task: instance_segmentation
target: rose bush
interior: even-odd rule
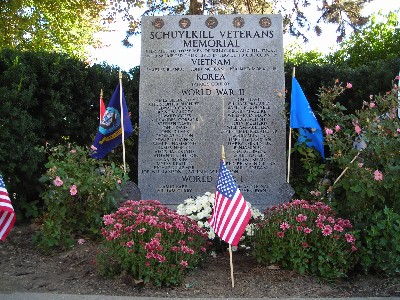
[[[47,251],[57,246],[68,247],[74,245],[74,240],[84,235],[95,238],[100,236],[100,229],[102,225],[102,216],[116,208],[117,202],[122,198],[119,192],[120,186],[129,179],[124,172],[122,166],[118,166],[113,163],[109,164],[104,160],[96,160],[91,158],[87,147],[61,145],[50,149],[49,157],[46,165],[47,171],[39,180],[44,186],[44,190],[41,195],[45,205],[43,214],[40,220],[40,230],[35,239],[43,249]]]
[[[184,274],[189,270],[193,269],[201,263],[207,250],[208,243],[207,239],[208,235],[206,231],[199,227],[195,221],[185,216],[180,215],[155,200],[147,200],[135,201],[129,200],[114,213],[103,216],[104,226],[101,231],[104,237],[103,248],[97,256],[97,262],[100,274],[110,276],[125,272],[136,280],[157,285],[176,285],[182,282]]]
[[[303,274],[309,274],[329,278],[345,277],[354,264],[356,258],[354,254],[356,250],[354,235],[351,230],[352,226],[349,220],[338,218],[330,207],[318,201],[312,204],[305,200],[294,200],[291,202],[278,205],[267,209],[264,215],[265,219],[258,224],[254,237],[254,247],[253,254],[260,263],[269,264],[276,264],[283,268],[296,270]]]

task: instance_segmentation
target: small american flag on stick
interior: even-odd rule
[[[215,233],[224,241],[233,246],[237,246],[241,237],[242,236],[251,217],[251,212],[244,199],[241,192],[237,186],[231,173],[227,168],[224,160],[222,158],[220,165],[218,180],[215,195],[215,201],[213,209],[213,213],[209,221],[210,226],[214,229]]]
[[[15,223],[16,217],[12,204],[5,186],[2,176],[0,174],[0,240],[4,241]]]

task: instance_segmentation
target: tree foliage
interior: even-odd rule
[[[305,0],[293,0],[289,1],[275,0],[206,0],[202,1],[196,0],[179,0],[175,1],[169,0],[151,0],[147,1],[137,0],[114,0],[114,9],[109,11],[107,18],[112,22],[116,20],[118,16],[122,16],[123,20],[128,21],[129,25],[124,43],[126,46],[130,46],[129,37],[139,32],[140,23],[140,19],[131,13],[133,7],[147,7],[141,16],[163,15],[206,14],[216,15],[221,14],[282,14],[284,20],[283,24],[284,28],[284,32],[289,32],[292,36],[302,37],[304,41],[308,41],[309,32],[313,30],[316,35],[320,35],[322,31],[320,24],[325,23],[337,24],[337,41],[341,41],[346,35],[348,29],[356,30],[366,24],[368,17],[363,16],[361,12],[365,4],[375,0],[333,0],[329,1]],[[318,19],[314,22],[316,10]]]
[[[400,31],[397,27],[399,24],[399,19],[395,12],[391,12],[386,15],[378,14],[373,16],[370,23],[362,30],[352,33],[347,40],[343,41],[339,50],[332,54],[329,59],[332,63],[337,64],[345,63],[352,67],[358,67],[368,63],[374,61],[399,57],[400,51]]]
[[[101,12],[107,9],[106,0],[100,0],[95,1],[89,0],[61,1],[53,0],[6,0],[0,2],[0,49],[9,48],[20,50],[41,51],[67,53],[72,56],[80,58],[88,58],[88,46],[98,47],[98,42],[93,35],[101,30],[100,26]]]

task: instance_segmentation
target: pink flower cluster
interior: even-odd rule
[[[174,263],[178,264],[183,268],[187,267],[188,263],[187,255],[194,255],[201,252],[206,252],[208,233],[197,225],[197,223],[186,216],[180,215],[155,200],[147,200],[135,201],[129,200],[114,213],[102,216],[105,227],[102,228],[102,234],[108,242],[115,243],[133,255],[144,255],[145,262],[145,266],[151,266],[152,262],[161,263],[173,263],[168,260],[168,253],[177,253],[172,256],[180,260]],[[196,243],[196,236],[201,239],[200,245],[198,238]],[[173,238],[182,237],[175,241]]]
[[[64,183],[59,176],[56,176],[55,180],[53,180],[53,184],[58,187],[63,185]],[[74,196],[78,193],[77,188],[77,186],[76,185],[72,185],[70,188],[70,193],[73,197]]]
[[[265,213],[265,223],[259,226],[263,226],[267,223],[278,222],[280,231],[279,229],[276,235],[280,238],[284,238],[286,233],[291,234],[291,238],[293,238],[293,234],[300,233],[304,234],[304,241],[303,247],[308,247],[310,243],[310,239],[306,237],[313,232],[319,232],[324,237],[331,237],[336,240],[342,239],[351,245],[351,250],[356,252],[355,239],[353,235],[349,233],[345,233],[345,230],[351,229],[352,225],[349,220],[335,217],[330,207],[322,202],[315,202],[312,204],[305,200],[296,199],[289,203],[284,203],[280,205],[269,208]]]
[[[378,171],[380,170],[375,170],[374,173],[374,180],[378,181],[382,181],[383,180],[383,176],[382,172]]]

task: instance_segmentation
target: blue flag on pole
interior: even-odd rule
[[[122,142],[121,112],[120,97],[120,84],[118,84],[113,94],[100,123],[92,148],[95,150],[91,153],[91,157],[98,159],[102,158]],[[133,128],[130,120],[123,90],[122,93],[122,105],[123,117],[124,139],[128,138],[133,132]]]
[[[323,159],[325,159],[324,150],[323,140],[323,136],[321,128],[300,86],[295,77],[293,77],[292,80],[291,109],[290,107],[290,128],[299,128],[299,143],[305,142],[308,147],[312,147],[316,149],[321,155]]]

